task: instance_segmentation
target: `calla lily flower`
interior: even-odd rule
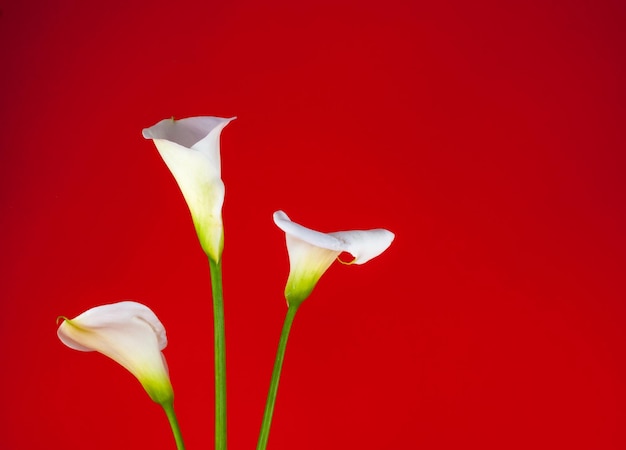
[[[57,330],[58,337],[64,344],[73,349],[86,352],[96,351],[109,357],[130,371],[141,383],[153,401],[162,405],[169,405],[173,400],[173,392],[165,359],[161,351],[168,345],[165,329],[157,317],[147,306],[131,301],[124,301],[118,303],[103,305],[88,310],[71,320],[63,317],[64,321]]]
[[[220,135],[222,130],[233,118],[208,117],[193,117],[179,120],[167,119],[161,121],[149,128],[144,129],[142,133],[146,139],[152,139],[161,156],[176,180],[189,207],[197,234],[204,252],[216,263],[220,260],[223,248],[223,235],[222,212],[225,190],[221,175],[220,150]]]
[[[349,252],[355,259],[347,264],[363,264],[379,255],[389,247],[395,236],[392,232],[382,229],[343,231],[328,233],[322,233],[305,227],[294,222],[282,211],[276,211],[273,216],[274,221],[279,228],[285,232],[290,264],[290,271],[285,290],[285,297],[289,306],[293,305],[297,306],[308,297],[322,275],[339,256],[343,252]]]

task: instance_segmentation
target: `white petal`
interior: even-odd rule
[[[132,324],[135,319],[139,319],[149,325],[156,338],[159,350],[163,350],[167,345],[167,340],[165,328],[153,311],[146,306],[140,303],[132,301],[124,301],[116,303],[104,305],[92,308],[84,312],[71,321],[85,329],[90,329],[103,331],[109,328],[116,328],[125,329],[128,324]],[[65,345],[76,350],[85,351],[94,351],[98,349],[88,347],[75,340],[70,336],[64,333],[66,329],[62,324],[58,331],[59,337]]]
[[[342,249],[355,257],[354,264],[363,264],[384,252],[391,244],[395,236],[392,232],[384,229],[374,229],[372,230],[364,230],[344,231],[331,233],[329,234],[342,242]]]
[[[210,152],[213,145],[209,136],[218,137],[222,129],[231,121],[236,118],[224,118],[209,116],[202,116],[179,119],[164,119],[153,126],[142,131],[143,137],[147,139],[156,139],[167,140],[186,148],[192,148],[205,152]]]
[[[147,307],[136,302],[126,301],[117,303],[99,306],[91,309],[70,320],[66,319],[59,327],[57,333],[61,341],[70,348],[82,351],[97,351],[113,359],[137,377],[153,400],[160,403],[169,399],[173,395],[166,365],[161,351],[167,344],[165,329],[154,313]]]
[[[343,251],[342,246],[342,242],[336,238],[328,234],[319,232],[305,227],[292,221],[283,211],[278,211],[274,213],[273,218],[276,225],[287,234],[295,237],[312,245],[334,251]]]
[[[220,258],[223,242],[223,230],[221,213],[224,200],[225,189],[221,179],[220,134],[223,128],[234,118],[228,119],[216,117],[193,117],[179,120],[166,119],[149,128],[143,130],[143,136],[148,139],[152,139],[161,156],[176,180],[189,207],[200,242],[205,252],[217,262]]]
[[[383,229],[343,231],[328,233],[322,233],[305,227],[294,222],[282,211],[278,211],[274,213],[274,220],[277,226],[285,232],[312,245],[330,250],[351,253],[355,258],[354,264],[362,264],[370,260],[384,252],[391,244],[395,236],[392,232]]]
[[[362,264],[379,255],[389,246],[394,238],[394,234],[384,229],[345,231],[330,233],[322,233],[302,226],[290,220],[288,216],[282,211],[276,211],[273,217],[277,226],[285,232],[290,264],[290,271],[285,290],[285,294],[288,304],[298,304],[307,298],[319,279],[341,252],[348,252],[355,257],[354,263]]]

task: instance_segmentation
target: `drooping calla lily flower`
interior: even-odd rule
[[[288,305],[298,305],[308,297],[322,275],[342,252],[349,252],[355,259],[348,264],[362,264],[379,255],[389,247],[395,236],[392,232],[382,229],[343,231],[328,233],[323,233],[309,229],[294,222],[282,211],[276,211],[273,216],[274,221],[279,228],[285,232],[290,264],[290,271],[285,290],[285,295]]]
[[[176,180],[189,207],[197,234],[204,252],[215,262],[219,262],[223,248],[222,208],[225,194],[224,184],[221,178],[220,147],[220,135],[222,130],[233,118],[207,117],[193,117],[179,120],[167,119],[161,121],[149,128],[144,129],[142,133],[146,139],[152,139],[161,156]]]
[[[168,345],[165,329],[155,314],[146,306],[133,301],[125,301],[117,303],[104,305],[89,309],[71,320],[63,317],[63,322],[56,331],[61,341],[70,348],[81,351],[97,351],[114,360],[131,372],[141,383],[153,401],[162,405],[170,404],[173,400],[173,392],[165,359],[161,351]]]

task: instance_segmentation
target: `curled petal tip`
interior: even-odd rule
[[[338,255],[337,260],[337,261],[343,265],[352,265],[356,262],[356,258],[352,258],[354,259],[350,261],[343,261]]]

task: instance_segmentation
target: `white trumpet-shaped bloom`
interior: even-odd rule
[[[89,309],[71,320],[66,318],[57,330],[58,337],[64,344],[73,349],[86,352],[96,351],[109,357],[130,371],[141,383],[153,401],[163,405],[173,400],[173,392],[165,359],[161,351],[168,345],[165,329],[157,317],[147,306],[130,300],[117,303],[104,305]]]
[[[149,128],[144,129],[142,133],[146,139],[152,139],[158,151],[174,177],[188,205],[201,246],[207,255],[216,262],[219,262],[223,248],[223,235],[222,212],[225,190],[221,175],[220,150],[220,135],[222,130],[233,118],[208,117],[193,117],[179,120],[167,119],[161,121]]]
[[[305,227],[294,222],[282,211],[276,211],[273,216],[274,221],[279,228],[285,232],[290,265],[290,271],[285,290],[285,296],[289,305],[298,305],[309,296],[319,279],[332,263],[343,252],[349,253],[355,258],[350,264],[362,264],[381,254],[389,247],[395,236],[392,232],[382,229],[343,231],[328,233],[322,233]]]

